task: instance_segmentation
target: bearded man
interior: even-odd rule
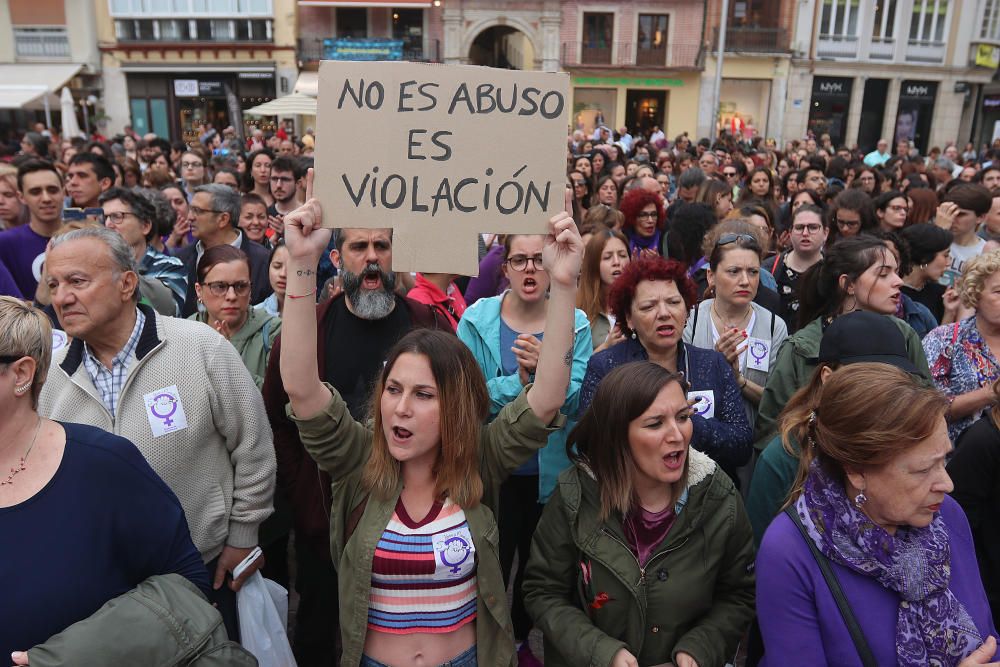
[[[452,331],[450,323],[432,308],[394,293],[396,277],[392,270],[392,229],[336,229],[330,259],[341,275],[343,293],[318,307],[318,361],[322,379],[340,392],[354,418],[363,420],[368,412],[370,392],[392,346],[414,327],[426,327]],[[297,578],[296,587],[300,595],[294,649],[299,664],[334,665],[335,641],[339,634],[337,576],[330,556],[329,537],[330,478],[317,467],[300,442],[296,426],[286,416],[287,400],[279,370],[281,340],[280,335],[273,348],[262,391],[268,416],[273,429],[278,463],[278,489],[291,506],[296,537]],[[309,296],[288,294],[286,298]]]

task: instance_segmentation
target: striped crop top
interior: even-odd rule
[[[372,577],[368,616],[368,629],[397,634],[451,632],[474,620],[477,612],[477,588],[475,548],[463,509],[447,498],[443,501],[437,501],[422,521],[416,522],[410,519],[400,499],[377,545],[372,564]]]

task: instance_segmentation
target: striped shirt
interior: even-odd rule
[[[423,520],[415,522],[408,516],[401,500],[397,502],[394,513],[377,545],[372,564],[372,584],[369,602],[368,629],[397,634],[451,632],[476,619],[477,589],[475,549],[463,509],[447,499],[436,502]]]
[[[128,375],[128,369],[135,356],[134,352],[142,331],[145,320],[144,314],[137,307],[136,312],[136,323],[128,340],[122,349],[113,357],[110,369],[94,356],[88,345],[84,342],[84,352],[83,359],[85,367],[99,394],[104,405],[114,420],[116,416],[117,402]]]

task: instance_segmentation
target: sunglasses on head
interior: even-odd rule
[[[716,246],[722,246],[741,241],[748,243],[756,243],[756,238],[750,234],[738,233],[727,233],[722,235],[721,235],[716,243]]]

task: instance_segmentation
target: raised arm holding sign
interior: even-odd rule
[[[565,165],[565,133],[568,93],[567,74],[512,71],[470,66],[449,66],[393,62],[323,62],[320,67],[316,193],[326,214],[324,224],[330,227],[394,228],[393,270],[443,272],[475,276],[478,270],[476,233],[545,233],[543,222],[564,207]]]

